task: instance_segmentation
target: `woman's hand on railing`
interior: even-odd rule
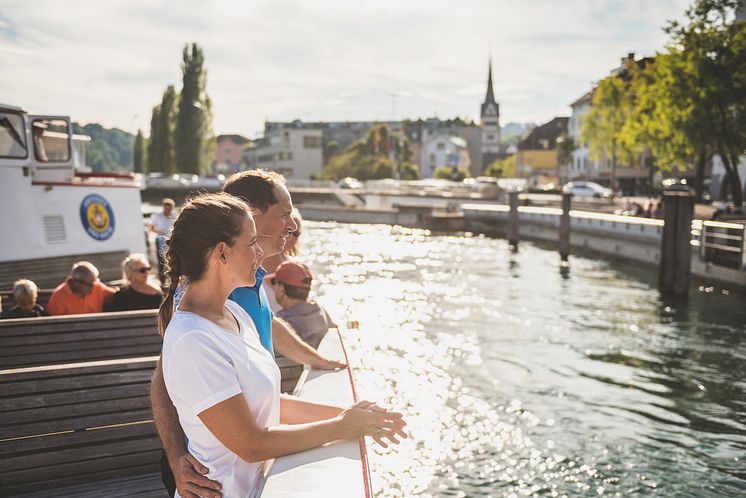
[[[399,444],[399,438],[404,439],[408,437],[404,431],[406,424],[401,413],[389,411],[371,401],[360,401],[342,412],[339,416],[345,434],[345,438],[349,439],[362,436],[369,436],[384,448],[388,447],[386,440],[391,444]]]

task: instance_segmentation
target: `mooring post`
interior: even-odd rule
[[[688,293],[691,268],[691,226],[694,210],[694,199],[692,195],[686,192],[663,192],[664,225],[661,242],[661,247],[659,273],[659,289],[661,293],[683,295]]]
[[[512,191],[508,193],[510,210],[508,215],[507,234],[507,239],[510,246],[517,247],[519,240],[518,217],[518,204],[519,200],[517,191]]]
[[[568,261],[570,250],[570,215],[572,194],[567,192],[563,192],[561,201],[562,213],[560,217],[559,232],[559,251],[562,261],[564,262]]]

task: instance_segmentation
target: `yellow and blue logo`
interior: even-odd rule
[[[115,228],[115,220],[114,213],[109,202],[103,197],[97,194],[90,194],[83,199],[80,208],[80,215],[82,224],[88,235],[97,240],[103,241],[109,239],[113,233]]]

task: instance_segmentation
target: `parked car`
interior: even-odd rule
[[[216,175],[211,175],[201,176],[196,183],[196,187],[201,188],[212,190],[221,190],[226,180],[225,176],[221,174]]]
[[[347,177],[342,179],[337,182],[338,186],[344,189],[359,189],[363,188],[363,183],[355,178]]]
[[[563,186],[562,191],[566,193],[570,193],[576,197],[599,198],[609,199],[613,197],[613,193],[611,189],[602,186],[594,182],[578,181],[574,181],[568,183]]]
[[[190,184],[178,174],[156,173],[151,173],[147,175],[146,183],[146,187],[150,189],[180,189],[187,188]]]

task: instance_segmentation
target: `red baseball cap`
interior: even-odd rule
[[[311,288],[312,276],[310,269],[304,264],[291,261],[285,261],[280,264],[274,273],[267,274],[264,278],[269,279],[275,278],[282,283],[295,287],[306,288]]]

